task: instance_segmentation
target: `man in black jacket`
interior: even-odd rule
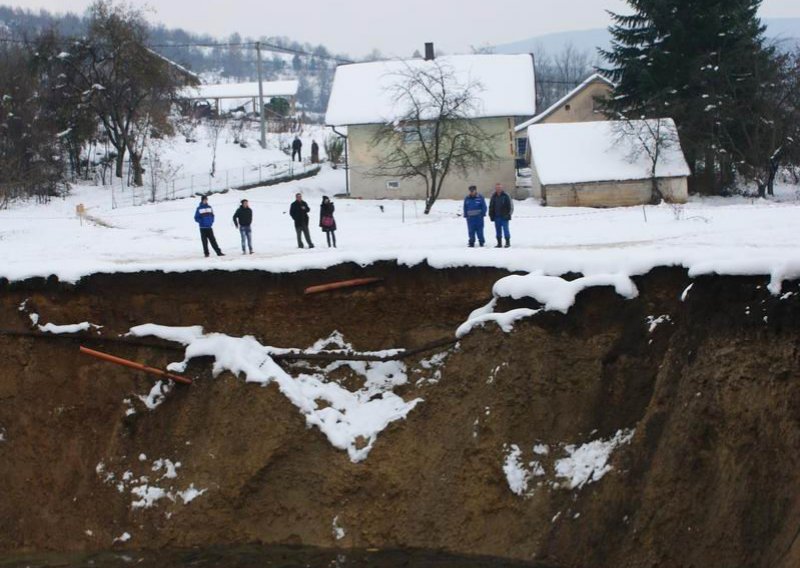
[[[298,161],[302,163],[301,153],[302,147],[302,143],[298,136],[295,137],[292,143],[292,160],[293,162],[297,154]]]
[[[247,199],[243,199],[240,206],[236,211],[233,217],[234,225],[240,230],[242,254],[246,254],[246,243],[249,248],[250,254],[253,254],[251,226],[252,222],[253,212]]]
[[[296,232],[298,247],[303,249],[304,247],[300,234],[304,235],[309,248],[315,248],[310,238],[309,227],[309,215],[310,209],[307,203],[303,201],[301,193],[297,193],[295,200],[290,207],[289,213],[294,222]]]
[[[497,183],[489,204],[489,216],[491,221],[495,223],[497,244],[495,248],[502,248],[502,237],[505,236],[505,248],[510,247],[510,230],[509,225],[514,209],[513,201],[508,194],[504,192],[503,184]]]

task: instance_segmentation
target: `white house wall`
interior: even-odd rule
[[[649,203],[651,199],[652,188],[651,179],[620,182],[603,182],[540,186],[546,205],[550,206],[591,207],[619,207],[640,205]],[[658,180],[659,189],[667,202],[676,203],[685,203],[688,198],[688,186],[686,177],[678,178],[662,178]]]
[[[374,170],[385,158],[389,150],[387,146],[376,147],[373,140],[381,125],[353,125],[348,127],[348,151],[350,192],[353,197],[372,199],[425,199],[425,184],[420,178],[402,180],[396,176],[373,176]],[[493,136],[493,148],[499,159],[483,168],[472,170],[465,176],[455,171],[449,172],[439,198],[458,199],[465,197],[468,185],[475,185],[486,196],[496,183],[502,183],[512,191],[516,183],[516,174],[514,166],[514,155],[513,118],[484,118],[475,120],[486,133]],[[399,181],[399,189],[389,189],[386,184],[391,181]]]

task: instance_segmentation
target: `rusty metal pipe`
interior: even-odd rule
[[[168,372],[139,363],[105,353],[80,346],[80,352],[98,359],[141,371],[179,383],[191,385],[193,381],[189,378],[169,373]]]
[[[378,282],[383,281],[383,278],[377,277],[367,277],[335,282],[327,284],[319,285],[308,287],[304,290],[304,294],[311,294],[334,290],[344,288],[362,286]]]

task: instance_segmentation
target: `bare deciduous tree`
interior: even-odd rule
[[[209,143],[212,153],[212,160],[210,172],[210,176],[214,177],[216,173],[216,163],[218,143],[220,136],[226,125],[226,123],[223,119],[217,118],[211,118],[213,119],[208,119],[206,124],[208,133]]]
[[[479,106],[478,94],[483,88],[478,82],[460,83],[451,66],[436,60],[418,66],[407,65],[392,76],[392,95],[398,112],[394,121],[380,126],[373,138],[373,145],[387,151],[382,153],[384,160],[369,173],[374,177],[398,177],[402,179],[416,178],[424,182],[426,191],[425,214],[428,214],[436,201],[449,174],[454,171],[466,172],[472,169],[481,168],[499,158],[493,150],[495,136],[485,131],[474,117]]]
[[[643,156],[647,156],[648,174],[651,183],[651,204],[657,204],[664,200],[664,196],[659,187],[658,181],[659,165],[663,163],[664,153],[679,144],[678,136],[672,121],[668,119],[656,118],[658,119],[638,120],[623,119],[615,123],[617,143],[625,145],[630,148],[629,158],[633,163]]]
[[[86,38],[75,42],[59,60],[72,71],[67,77],[71,83],[69,92],[80,94],[81,101],[97,116],[116,151],[116,176],[122,178],[125,155],[130,157],[134,185],[143,185],[143,149],[152,127],[164,128],[171,101],[175,99],[177,89],[184,84],[196,84],[195,78],[146,47],[148,28],[142,13],[122,5],[115,5],[109,0],[97,0],[89,10],[89,31]]]

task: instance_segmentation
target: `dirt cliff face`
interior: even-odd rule
[[[79,356],[76,341],[0,335],[0,550],[96,550],[111,547],[151,548],[257,542],[339,547],[411,547],[514,558],[560,566],[797,566],[800,562],[800,316],[798,285],[791,282],[781,298],[768,294],[765,278],[706,277],[690,280],[683,270],[663,269],[636,279],[640,294],[635,300],[620,299],[609,287],[586,290],[568,314],[543,313],[518,323],[508,335],[491,324],[467,336],[448,354],[438,379],[422,362],[431,352],[408,361],[410,382],[396,393],[425,399],[407,417],[384,430],[365,462],[355,464],[306,421],[274,385],[258,387],[226,373],[212,380],[208,359],[193,360],[186,374],[200,378],[192,387],[175,389],[151,412],[136,396],[148,394],[152,382],[144,375]],[[6,285],[0,289],[0,327],[18,332],[31,326],[21,302],[45,322],[101,324],[103,337],[119,334],[138,324],[195,325],[236,336],[251,334],[268,346],[305,347],[337,330],[360,351],[415,346],[450,335],[471,311],[485,303],[501,271],[411,269],[384,265],[366,269],[347,265],[331,271],[293,274],[227,273],[94,276],[72,287],[42,280]],[[560,471],[571,452],[622,436],[607,464],[575,488]],[[132,506],[131,481],[144,475],[182,492],[190,486],[206,491],[186,505],[181,498],[159,500],[150,508]],[[181,351],[84,341],[89,345],[158,367],[182,358]],[[383,285],[305,297],[304,286],[362,274],[385,276]],[[516,446],[528,484],[514,494],[503,468]],[[500,311],[524,305],[501,301]]]

